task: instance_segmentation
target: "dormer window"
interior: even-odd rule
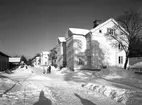
[[[107,33],[111,35],[114,35],[115,33],[115,29],[111,28],[107,28]]]

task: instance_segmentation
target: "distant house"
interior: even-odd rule
[[[57,58],[56,62],[58,67],[65,66],[66,66],[66,41],[65,37],[58,37],[58,42],[56,47],[57,49]]]
[[[49,54],[51,54],[47,51],[44,51],[42,52],[40,57],[41,61],[40,65],[49,65]]]
[[[36,67],[40,66],[41,62],[41,57],[37,56],[37,58],[36,56],[34,62],[35,60],[34,65]]]
[[[37,54],[39,55],[37,55],[32,58],[32,65],[35,67],[45,66],[49,65],[49,54],[51,54],[47,51],[43,51],[43,52]]]
[[[20,63],[21,59],[21,57],[10,57],[9,60],[10,63],[13,63],[17,65]]]
[[[100,22],[98,25],[98,21],[96,21],[94,22],[94,26],[91,30],[75,28],[69,28],[68,30],[68,34],[66,38],[66,50],[67,66],[71,69],[97,69],[103,66],[114,66],[123,67],[126,58],[124,50],[123,51],[119,43],[116,43],[116,47],[112,46],[113,42],[117,42],[115,39],[110,41],[107,37],[106,35],[111,34],[117,34],[118,36],[123,34],[127,34],[127,32],[112,18],[111,18],[106,21],[100,24]]]
[[[9,57],[9,67],[10,69],[14,68],[19,65],[21,61],[21,57]]]
[[[0,71],[3,71],[9,69],[9,56],[5,54],[2,52],[0,52]]]

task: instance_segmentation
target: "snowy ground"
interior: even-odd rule
[[[85,88],[80,86],[82,83],[71,81],[65,81],[64,79],[64,75],[58,75],[61,73],[54,71],[52,71],[52,74],[43,74],[41,69],[31,68],[27,69],[27,70],[27,73],[25,69],[17,69],[14,74],[5,74],[1,73],[0,76],[1,76],[0,81],[0,105],[124,105],[122,104],[110,99],[101,94],[96,92],[92,92]],[[78,78],[84,76],[82,73],[78,73],[79,75],[77,76],[76,74],[76,78]],[[28,71],[34,71],[33,73]]]
[[[50,74],[43,74],[43,70],[39,68],[28,67],[28,69],[24,68],[15,70],[13,74],[8,74],[0,73],[0,105],[45,105],[45,103],[51,105],[106,105],[141,105],[142,101],[142,87],[141,76],[135,75],[133,72],[129,71],[125,71],[120,69],[112,68],[108,70],[103,70],[99,72],[89,71],[79,71],[73,72],[64,67],[61,71],[52,67],[52,73]]]
[[[59,71],[63,74],[64,74],[65,78],[63,78],[67,81],[70,81],[81,82],[85,83],[83,87],[88,88],[86,89],[91,90],[95,92],[98,92],[118,102],[128,105],[141,105],[142,101],[142,79],[141,75],[136,74],[132,71],[130,71],[118,68],[109,68],[109,70],[105,69],[99,72],[86,71],[68,72],[64,70],[63,71]]]

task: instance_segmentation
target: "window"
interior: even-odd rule
[[[118,61],[119,64],[123,64],[123,56],[119,56]]]
[[[47,62],[45,62],[45,65],[47,65]]]
[[[72,44],[71,42],[67,44],[68,49]]]
[[[102,33],[102,30],[99,30],[99,33]]]
[[[118,44],[118,49],[121,50],[122,49],[121,44]]]
[[[80,58],[78,58],[78,65],[84,65],[84,63],[82,59]]]
[[[109,28],[107,28],[108,35],[109,34],[114,35],[115,33],[115,29]]]

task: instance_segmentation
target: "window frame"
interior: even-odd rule
[[[118,64],[123,64],[123,56],[118,56]]]
[[[107,33],[111,35],[114,35],[116,30],[113,28],[107,28]]]

